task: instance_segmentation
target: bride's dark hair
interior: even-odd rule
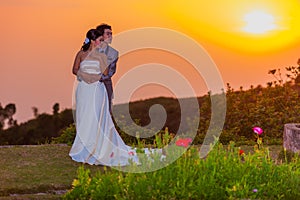
[[[86,51],[89,49],[91,42],[92,39],[93,41],[97,39],[97,38],[101,36],[100,30],[99,32],[97,29],[90,29],[86,34],[86,38],[81,48],[81,50]]]

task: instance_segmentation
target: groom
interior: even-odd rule
[[[108,73],[107,75],[102,75],[101,79],[100,81],[104,83],[107,91],[109,103],[109,110],[112,115],[112,107],[113,91],[113,87],[111,77],[115,74],[116,70],[116,65],[118,60],[119,54],[119,52],[110,46],[108,44],[104,50],[103,48],[104,53],[107,55]],[[103,23],[99,25],[95,28],[100,32],[103,37],[104,41],[105,41],[109,44],[111,44],[112,40],[112,29],[110,25]]]

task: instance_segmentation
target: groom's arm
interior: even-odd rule
[[[109,79],[114,75],[116,71],[116,67],[118,59],[118,56],[108,67],[108,74],[106,75],[103,74],[101,80],[104,81]]]

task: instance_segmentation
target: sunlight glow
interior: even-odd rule
[[[276,27],[275,21],[273,16],[269,14],[262,11],[253,11],[253,12],[246,14],[244,18],[246,25],[243,29],[246,32],[254,34],[262,34],[275,29]]]

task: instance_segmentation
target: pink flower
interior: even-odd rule
[[[263,129],[259,127],[253,127],[252,129],[256,134],[261,135],[263,133]]]
[[[190,138],[185,138],[187,139],[181,138],[183,139],[178,139],[175,144],[178,146],[186,147],[190,146],[189,145],[192,141],[192,139]]]
[[[131,151],[127,153],[131,156],[135,155],[134,154],[134,153],[135,152]]]

